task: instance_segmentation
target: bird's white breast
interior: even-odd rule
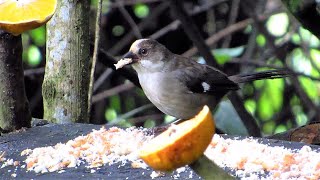
[[[189,94],[184,86],[178,86],[181,82],[173,76],[167,73],[161,72],[155,73],[139,73],[139,80],[144,92],[150,101],[160,110],[166,114],[179,118],[188,118],[193,116],[199,111],[197,107],[203,107],[197,103],[204,103],[198,97],[198,95],[194,94]]]

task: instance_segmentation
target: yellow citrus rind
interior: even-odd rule
[[[159,135],[142,147],[139,154],[141,159],[147,164],[155,170],[166,171],[171,171],[175,169],[189,164],[193,162],[199,158],[204,152],[211,141],[213,135],[215,131],[215,127],[214,120],[211,113],[209,108],[205,106],[194,118],[185,121],[177,125],[173,125],[164,132]]]
[[[21,1],[13,0],[0,0],[0,28],[15,35],[18,35],[25,31],[33,29],[39,27],[49,21],[53,15],[56,9],[57,4],[57,0],[19,0]]]

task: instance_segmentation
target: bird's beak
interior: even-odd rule
[[[138,62],[140,58],[134,53],[130,51],[126,53],[123,57],[124,58],[128,58],[132,59],[132,62],[129,64],[132,64]]]

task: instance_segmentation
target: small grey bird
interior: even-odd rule
[[[193,117],[201,110],[204,105],[208,105],[211,109],[216,107],[219,101],[230,91],[239,89],[239,83],[249,82],[254,80],[278,78],[286,76],[287,72],[283,70],[275,70],[239,75],[228,76],[215,68],[204,64],[200,64],[193,60],[173,53],[161,44],[154,40],[148,39],[139,39],[132,44],[128,53],[124,55],[124,58],[129,58],[133,60],[130,63],[137,73],[141,85],[144,92],[150,101],[160,110],[164,113],[180,119],[188,119]]]

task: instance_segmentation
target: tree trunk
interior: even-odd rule
[[[47,25],[47,52],[44,82],[43,83],[44,119],[57,123],[88,122],[88,101],[89,79],[90,52],[89,31],[89,1],[87,0],[80,1],[60,0],[55,14]]]
[[[0,130],[3,132],[7,132],[24,127],[29,127],[31,120],[31,116],[25,90],[24,77],[23,73],[22,60],[22,49],[21,36],[14,36],[10,34],[4,32],[0,30],[0,99],[1,103],[0,108]]]

